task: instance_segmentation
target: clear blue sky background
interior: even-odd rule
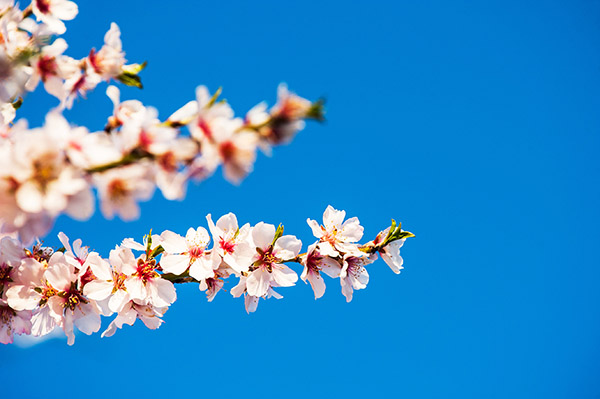
[[[195,286],[178,287],[178,299],[158,331],[127,327],[111,338],[79,335],[73,348],[56,338],[28,349],[0,346],[2,392],[10,398],[56,395],[163,397],[167,395],[230,396],[249,398],[292,397],[517,398],[600,398],[599,184],[600,110],[600,1],[409,2],[386,1],[220,2],[109,0],[100,2],[80,2],[80,16],[68,24],[69,55],[82,58],[92,46],[99,48],[111,21],[119,23],[128,60],[150,62],[142,74],[145,90],[123,89],[123,98],[137,98],[157,107],[164,118],[193,97],[196,85],[223,86],[225,96],[240,115],[263,98],[273,104],[277,85],[283,81],[304,97],[327,97],[327,124],[310,124],[291,145],[276,149],[272,158],[260,155],[253,174],[238,187],[227,184],[219,174],[199,186],[192,186],[184,202],[166,202],[159,194],[143,207],[143,218],[134,224],[103,220],[99,213],[87,224],[61,218],[47,243],[57,245],[56,233],[61,230],[106,255],[122,238],[167,229],[183,233],[190,226],[206,225],[204,215],[236,212],[240,221],[281,223],[307,245],[313,242],[305,218],[319,219],[328,203],[359,218],[371,238],[394,217],[417,236],[404,246],[405,271],[396,277],[381,260],[370,268],[370,285],[346,305],[337,281],[329,280],[325,297],[316,302],[308,285],[280,290],[285,299],[261,302],[257,313],[247,316],[240,301],[223,292],[209,305]],[[72,122],[100,130],[113,107],[101,87],[67,114]],[[22,113],[35,125],[56,101],[40,92],[27,97]]]

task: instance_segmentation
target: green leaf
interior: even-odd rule
[[[309,119],[313,119],[318,121],[321,122],[325,121],[325,108],[324,110],[325,99],[321,98],[314,102],[309,109],[306,114],[305,117]]]
[[[152,230],[151,228],[149,234],[146,235],[147,239],[146,250],[147,254],[150,254],[151,250],[152,242]]]
[[[141,79],[138,75],[126,72],[122,72],[117,78],[120,82],[128,86],[135,87],[142,89],[143,87],[142,82],[141,84]]]
[[[164,252],[164,248],[160,245],[155,248],[150,256],[150,258],[154,258],[158,256],[159,255]]]
[[[392,220],[392,223],[388,232],[388,234],[385,239],[384,242],[388,240],[392,235],[395,232],[396,228],[396,222],[394,219],[390,219]]]
[[[121,68],[124,73],[135,75],[139,74],[147,65],[147,61],[145,61],[141,64],[134,64],[126,65]]]
[[[222,91],[222,87],[219,87],[210,100],[206,106],[206,108],[209,108],[213,106],[216,102],[219,96],[221,95]],[[224,100],[220,101],[223,102]]]
[[[284,227],[282,224],[278,224],[280,225],[277,227],[273,241],[271,245],[273,246],[277,240],[279,238],[283,235]]]

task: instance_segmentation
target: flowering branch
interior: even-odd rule
[[[234,298],[244,296],[246,312],[255,312],[260,298],[281,297],[273,288],[294,286],[299,276],[284,263],[296,263],[304,266],[300,279],[311,284],[316,300],[325,293],[325,285],[322,272],[332,278],[339,278],[343,294],[350,303],[354,291],[366,288],[369,276],[365,267],[375,261],[379,254],[396,274],[403,268],[400,248],[406,239],[415,235],[402,229],[393,221],[391,226],[378,234],[375,239],[362,245],[356,242],[362,238],[363,228],[356,217],[344,221],[345,213],[329,206],[323,214],[323,226],[311,219],[306,220],[318,240],[308,247],[307,253],[299,254],[302,244],[295,236],[283,234],[283,228],[261,222],[253,226],[246,224],[240,227],[234,214],[230,213],[213,222],[211,215],[207,216],[209,232],[204,227],[190,228],[185,237],[167,230],[158,235],[151,233],[144,237],[143,244],[127,238],[112,251],[107,260],[83,246],[79,238],[71,245],[66,235],[58,234],[64,247],[57,251],[38,245],[28,250],[17,240],[5,236],[0,242],[0,343],[11,343],[15,334],[45,335],[57,327],[63,328],[70,345],[74,343],[74,328],[88,334],[100,330],[100,316],[117,315],[101,336],[111,336],[125,324],[131,325],[139,318],[150,329],[158,328],[162,322],[161,318],[177,298],[174,284],[197,283],[210,302],[223,287],[226,279],[233,276],[239,280],[230,291]],[[207,248],[212,237],[213,247]]]
[[[251,109],[243,118],[235,117],[232,108],[220,98],[221,89],[212,95],[203,85],[197,88],[195,101],[188,102],[165,121],[158,120],[158,111],[135,100],[121,101],[118,87],[109,86],[106,91],[115,106],[104,131],[90,132],[85,128],[72,126],[62,117],[61,110],[72,106],[74,99],[93,89],[101,82],[118,81],[131,86],[142,87],[139,74],[147,63],[126,65],[118,26],[113,24],[105,36],[105,45],[98,51],[92,49],[87,57],[77,61],[63,54],[68,44],[61,38],[51,39],[66,29],[62,20],[72,19],[78,12],[74,2],[63,0],[36,0],[22,13],[12,1],[0,2],[0,69],[4,75],[0,85],[0,233],[17,234],[26,245],[50,231],[57,216],[64,213],[79,220],[87,220],[94,212],[93,188],[99,194],[101,212],[107,219],[117,215],[126,221],[139,218],[138,202],[150,199],[157,186],[167,200],[183,199],[188,180],[200,181],[212,175],[221,165],[226,179],[237,185],[252,171],[258,148],[269,154],[272,146],[287,143],[303,128],[305,119],[323,120],[323,101],[310,102],[288,91],[284,84],[279,87],[277,103],[269,111],[263,102]],[[13,123],[24,92],[34,90],[41,80],[46,91],[60,99],[60,107],[47,114],[45,126],[38,129],[28,129],[24,120]]]
[[[220,165],[226,179],[236,185],[252,171],[258,148],[269,155],[273,146],[290,142],[309,120],[324,120],[323,100],[312,102],[289,92],[284,84],[279,86],[277,103],[269,109],[264,102],[254,106],[242,118],[236,117],[228,103],[220,99],[221,89],[212,94],[203,86],[197,87],[195,100],[188,102],[165,120],[158,119],[158,111],[135,100],[121,101],[118,87],[110,85],[105,91],[115,107],[102,132],[69,125],[61,113],[103,82],[117,82],[142,89],[140,74],[147,64],[126,64],[118,26],[112,23],[100,50],[91,49],[87,56],[77,60],[63,54],[68,47],[66,41],[58,36],[67,31],[64,23],[78,15],[77,4],[67,0],[35,0],[22,12],[13,0],[0,0],[0,234],[5,235],[0,241],[0,343],[12,343],[14,334],[46,335],[59,326],[73,345],[75,328],[88,335],[100,330],[102,316],[117,314],[101,336],[111,336],[125,324],[132,325],[138,318],[150,329],[158,328],[166,311],[177,299],[175,284],[196,283],[211,302],[229,277],[239,279],[230,292],[235,298],[243,296],[247,313],[255,311],[261,298],[282,297],[274,288],[294,286],[299,276],[285,264],[292,263],[304,266],[300,278],[312,286],[316,300],[326,292],[322,274],[339,279],[343,296],[350,302],[355,290],[365,289],[370,277],[365,268],[380,256],[396,274],[404,267],[399,248],[414,234],[402,230],[395,221],[368,243],[359,244],[364,232],[357,218],[345,219],[345,212],[328,207],[323,216],[323,226],[310,219],[306,220],[317,240],[301,253],[302,243],[295,236],[283,234],[283,227],[264,223],[239,225],[232,212],[214,221],[207,215],[209,233],[204,227],[190,228],[185,236],[166,230],[159,235],[147,234],[142,244],[127,238],[104,258],[75,239],[72,246],[66,234],[58,234],[64,247],[56,251],[38,244],[26,249],[37,237],[45,235],[61,213],[84,221],[94,213],[94,190],[98,193],[101,211],[106,218],[138,219],[140,202],[151,198],[157,186],[167,200],[184,198],[188,180],[200,181],[212,175]],[[41,81],[45,90],[59,100],[59,106],[47,114],[43,128],[29,129],[24,119],[14,122],[25,93],[35,90]],[[207,248],[212,236],[213,248]]]

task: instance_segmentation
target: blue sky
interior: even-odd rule
[[[600,396],[600,273],[598,258],[600,113],[600,1],[417,2],[393,1],[213,2],[110,0],[80,3],[80,15],[67,25],[68,55],[82,58],[92,46],[99,48],[112,20],[120,25],[128,61],[149,61],[142,75],[144,91],[122,87],[122,99],[137,98],[158,108],[163,118],[194,97],[195,86],[203,83],[213,90],[220,86],[239,115],[263,99],[273,104],[278,83],[285,82],[299,94],[312,99],[327,97],[327,123],[310,123],[291,145],[275,149],[273,157],[259,156],[254,172],[238,187],[226,183],[219,174],[190,190],[184,202],[168,202],[159,196],[142,207],[142,219],[133,223],[103,220],[99,212],[87,224],[61,218],[46,242],[57,246],[56,232],[62,231],[104,254],[123,238],[166,229],[183,233],[191,226],[205,225],[205,214],[237,213],[239,221],[281,223],[308,246],[313,240],[305,218],[319,219],[328,203],[360,219],[368,238],[387,226],[393,217],[418,236],[404,245],[405,270],[396,277],[381,260],[370,267],[370,285],[346,305],[337,281],[329,280],[326,295],[317,302],[306,285],[280,290],[285,299],[262,302],[256,314],[246,315],[242,302],[223,292],[209,305],[195,286],[178,287],[178,300],[168,311],[161,329],[149,332],[140,324],[120,331],[112,338],[79,335],[73,348],[63,340],[50,340],[29,349],[0,346],[0,372],[8,382],[2,390],[10,398],[76,392],[91,398],[108,394],[161,396],[189,394],[207,396],[364,397],[368,395],[414,398],[594,398]],[[67,113],[70,122],[101,130],[113,107],[101,87]],[[38,91],[27,97],[21,113],[35,127],[57,100]]]

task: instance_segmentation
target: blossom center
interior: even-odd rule
[[[0,287],[4,284],[12,281],[9,274],[12,269],[12,267],[11,267],[6,264],[2,264],[1,266],[0,264]]]
[[[149,263],[141,259],[139,259],[136,273],[139,278],[145,283],[159,276],[155,269],[155,260],[151,260]]]
[[[14,316],[16,316],[16,312],[11,308],[7,306],[0,306],[0,326],[9,326],[9,330],[10,328],[10,324]]]
[[[219,151],[222,158],[226,161],[230,160],[235,155],[236,149],[235,145],[230,141],[226,141],[219,146]]]
[[[48,184],[53,180],[57,179],[57,172],[53,165],[51,160],[52,156],[48,154],[44,156],[43,155],[43,159],[36,160],[33,164],[33,180],[37,182],[41,188],[45,189]]]
[[[221,238],[219,243],[221,248],[222,248],[225,253],[229,253],[229,254],[233,253],[236,245],[235,243],[231,241],[227,241],[222,238]]]
[[[76,283],[71,283],[71,288],[67,291],[63,291],[57,294],[64,300],[62,307],[69,310],[74,311],[80,303],[89,303],[83,296],[80,291],[76,287]]]
[[[82,287],[86,285],[88,283],[92,281],[97,279],[92,270],[88,266],[88,268],[84,274],[81,278],[81,281]],[[78,258],[77,258],[78,260],[80,259]]]
[[[44,14],[48,14],[50,11],[50,0],[36,0],[36,5],[39,11]]]
[[[125,280],[127,277],[125,274],[121,273],[113,272],[113,277],[114,285],[112,293],[114,293],[113,294],[119,290],[126,290],[124,284]]]
[[[120,202],[127,198],[129,191],[127,185],[124,181],[119,179],[115,179],[109,183],[108,188],[109,197],[114,201]]]
[[[56,61],[54,57],[48,55],[40,57],[38,61],[37,66],[41,76],[43,82],[45,82],[49,76],[56,75],[57,67]]]
[[[202,246],[194,246],[190,248],[189,249],[189,256],[194,259],[196,259],[202,256],[204,252],[204,247]]]

